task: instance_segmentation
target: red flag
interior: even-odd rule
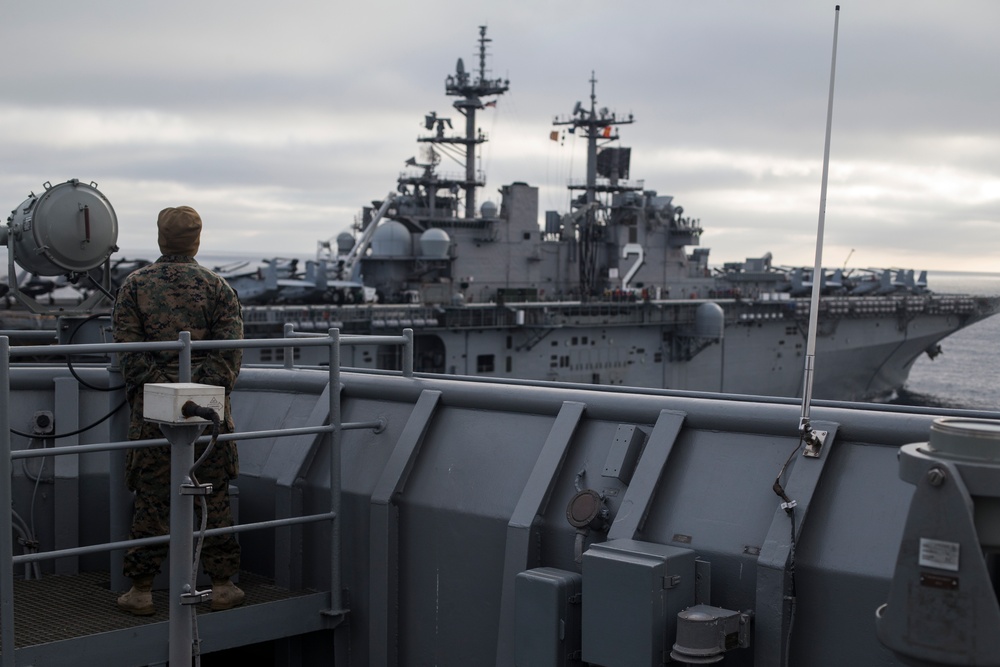
[[[558,141],[559,135],[558,131],[551,131],[550,134],[550,140],[554,141]]]
[[[611,136],[611,132],[612,130],[611,126],[604,126],[602,134],[603,138],[608,138]]]

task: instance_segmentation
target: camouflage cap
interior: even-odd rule
[[[157,222],[159,248],[163,255],[195,256],[199,249],[202,224],[199,214],[192,208],[187,205],[174,208],[165,208],[159,214]]]

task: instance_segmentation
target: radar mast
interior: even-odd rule
[[[581,103],[577,102],[569,118],[554,118],[553,126],[569,125],[568,133],[575,134],[578,129],[587,140],[587,175],[585,184],[569,184],[569,190],[583,190],[583,194],[573,200],[571,207],[580,214],[576,216],[580,251],[579,271],[581,295],[585,297],[599,293],[601,288],[601,282],[597,267],[598,247],[604,236],[606,206],[598,198],[598,192],[613,194],[630,190],[641,190],[641,186],[623,182],[628,176],[630,150],[626,148],[613,149],[605,148],[599,151],[598,140],[604,138],[606,144],[620,139],[616,126],[635,122],[632,113],[620,118],[605,107],[598,109],[596,99],[596,75],[592,70],[591,81],[590,110],[585,109]],[[598,182],[598,175],[604,177]]]
[[[486,56],[488,43],[493,41],[486,37],[486,26],[479,26],[479,47],[478,51],[479,63],[478,72],[470,73],[466,71],[462,59],[458,60],[455,74],[446,76],[446,95],[460,97],[452,104],[466,119],[464,136],[443,136],[443,125],[439,124],[437,133],[433,136],[419,138],[418,141],[440,145],[447,144],[464,146],[465,158],[465,172],[464,179],[458,183],[464,192],[465,200],[465,218],[475,218],[476,196],[476,188],[485,185],[485,178],[476,172],[475,153],[477,145],[487,142],[486,136],[476,128],[476,111],[489,106],[495,106],[495,100],[484,103],[482,97],[501,95],[509,89],[509,79],[487,79]],[[433,121],[444,121],[447,119],[439,119],[435,117]]]

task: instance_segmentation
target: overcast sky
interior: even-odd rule
[[[488,25],[491,76],[510,78],[510,91],[478,117],[490,140],[481,153],[489,185],[478,197],[498,201],[497,188],[515,180],[541,187],[539,209],[567,209],[566,179],[585,177],[583,140],[549,141],[552,119],[588,99],[590,71],[596,72],[598,104],[637,119],[621,129],[622,145],[632,147],[632,177],[681,204],[706,229],[702,239],[715,264],[773,252],[776,264],[813,264],[834,22],[834,3],[790,1],[738,2],[623,0],[613,3],[584,0],[271,1],[6,0],[0,25],[5,64],[0,70],[0,204],[9,212],[45,182],[94,181],[118,211],[120,256],[153,256],[156,213],[165,206],[191,204],[205,219],[202,254],[313,255],[317,242],[350,227],[362,206],[392,190],[407,157],[416,156],[425,112],[459,118],[443,88],[459,57],[472,69],[479,25]],[[944,1],[842,2],[826,227],[825,266],[867,267],[999,271],[995,258],[1000,247],[1000,1]]]

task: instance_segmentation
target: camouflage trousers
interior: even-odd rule
[[[155,447],[129,450],[127,456],[126,477],[127,485],[135,494],[134,512],[130,533],[130,540],[169,534],[170,520],[170,446]],[[199,482],[213,484],[213,493],[207,498],[207,528],[227,527],[233,525],[229,493],[229,481],[236,475],[235,442],[219,442],[206,460],[194,473]],[[240,561],[240,546],[233,534],[205,538],[201,559],[204,571],[214,580],[228,579],[238,573]],[[134,578],[157,574],[168,553],[168,545],[161,545],[129,548],[125,553],[123,572],[126,577]],[[201,502],[197,497],[194,503],[196,511],[195,531],[199,530],[201,523]],[[205,445],[201,444],[196,447],[196,458],[204,452]],[[142,435],[150,438],[163,436],[152,431]]]

